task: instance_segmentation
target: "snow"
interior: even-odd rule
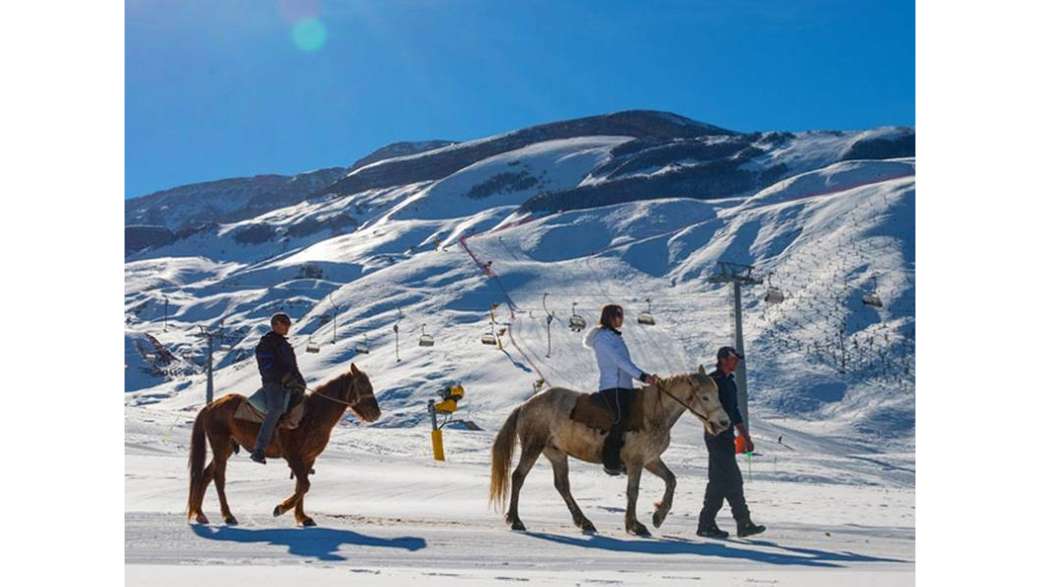
[[[513,211],[539,187],[471,193],[490,179],[520,168],[554,190],[580,184],[624,137],[588,137],[540,143],[489,158],[439,180],[302,203],[177,242],[126,263],[126,558],[129,583],[242,582],[262,576],[329,583],[351,580],[372,583],[526,580],[538,583],[711,581],[717,583],[858,584],[884,577],[886,583],[911,584],[914,576],[914,159],[832,162],[861,134],[802,133],[775,156],[803,171],[747,197],[705,201],[670,197],[520,219]],[[763,303],[764,285],[745,290],[744,327],[748,354],[751,424],[757,447],[747,492],[753,516],[770,529],[756,540],[710,541],[694,536],[708,466],[697,422],[681,419],[664,459],[680,479],[673,513],[651,539],[632,538],[623,532],[624,480],[604,476],[597,467],[571,461],[571,490],[601,534],[584,537],[572,524],[545,462],[538,462],[522,492],[521,514],[530,532],[512,533],[487,505],[490,444],[509,411],[534,393],[536,379],[585,390],[596,384],[592,357],[566,323],[573,309],[593,324],[603,303],[622,303],[629,312],[623,331],[635,364],[660,375],[709,367],[716,348],[731,341],[730,293],[706,281],[719,259],[754,264],[788,299],[774,307]],[[235,455],[229,468],[229,499],[242,525],[201,527],[186,524],[186,445],[192,420],[205,401],[204,353],[198,325],[233,331],[214,357],[216,395],[253,392],[259,385],[251,352],[273,311],[289,311],[301,368],[311,384],[327,380],[355,363],[371,376],[384,416],[366,427],[347,417],[317,465],[306,507],[320,527],[298,530],[290,518],[270,518],[271,507],[292,491],[287,469],[278,461],[263,468]],[[462,382],[467,392],[458,418],[476,422],[481,431],[446,429],[447,463],[431,460],[426,401],[451,382]],[[230,235],[246,224],[262,222],[285,229],[344,210],[357,217],[358,228],[335,236],[322,232],[254,245],[237,244]],[[494,303],[497,323],[510,326],[503,350],[480,344]],[[645,523],[664,485],[644,475],[638,512]],[[159,351],[139,352],[150,335],[182,368],[159,369]],[[850,350],[843,373],[832,351],[839,322]],[[885,306],[865,307],[859,298],[875,284]],[[490,260],[493,279],[476,265],[458,241],[462,235],[480,264]],[[421,330],[436,336],[433,348],[415,344]],[[635,316],[650,309],[657,325],[637,325]],[[212,489],[204,509],[219,520]],[[357,355],[354,345],[366,339],[372,354]],[[400,360],[395,352],[394,323],[400,326]],[[302,353],[307,340],[321,346],[318,353]],[[170,300],[167,327],[163,326],[163,298]],[[719,525],[733,531],[724,508]]]
[[[481,581],[526,579],[538,583],[608,581],[643,584],[699,578],[726,584],[751,578],[798,586],[811,579],[851,585],[879,575],[897,584],[913,583],[913,490],[901,472],[912,465],[912,455],[888,455],[876,464],[852,454],[840,459],[790,441],[797,451],[766,445],[746,487],[754,517],[769,526],[767,533],[754,539],[703,540],[694,535],[706,474],[706,460],[696,427],[687,421],[665,458],[679,479],[674,511],[651,540],[628,536],[623,531],[624,480],[605,477],[596,466],[573,463],[570,486],[579,504],[601,532],[587,537],[571,525],[569,514],[552,484],[551,468],[537,463],[524,486],[520,510],[529,532],[513,533],[487,505],[488,456],[493,432],[445,431],[448,462],[430,460],[428,432],[424,429],[382,429],[349,425],[334,434],[332,443],[317,463],[306,506],[320,526],[297,529],[289,518],[270,518],[270,508],[292,491],[286,468],[277,464],[260,467],[241,455],[232,458],[228,471],[229,502],[241,525],[233,527],[188,525],[184,516],[184,467],[189,414],[165,416],[127,431],[127,468],[126,559],[129,579],[149,577],[172,583],[190,578],[239,580],[260,569],[277,577],[280,567],[298,570],[322,584],[348,578],[378,584],[394,584],[408,578]],[[638,510],[645,522],[664,485],[654,478],[644,482]],[[734,530],[725,510],[718,519],[721,527]],[[209,513],[216,514],[215,494],[207,501]]]

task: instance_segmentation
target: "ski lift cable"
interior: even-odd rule
[[[602,280],[597,278],[597,273],[592,267],[590,261],[590,257],[585,257],[586,264],[589,268],[590,274],[594,276],[593,280],[606,299],[612,303],[615,301],[609,290],[609,286]],[[671,353],[664,352],[652,334],[649,338],[652,346],[654,347],[660,357],[664,359],[669,369],[675,371],[675,365],[671,359]],[[688,369],[687,361],[683,355],[680,355],[680,359],[679,363],[681,369]],[[640,329],[632,329],[633,333]]]

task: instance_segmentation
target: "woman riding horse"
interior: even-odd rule
[[[604,471],[611,475],[617,475],[623,472],[620,456],[623,440],[623,424],[628,413],[633,391],[632,379],[636,378],[643,383],[657,384],[660,378],[653,374],[648,374],[636,366],[631,360],[629,351],[622,337],[621,329],[624,319],[622,306],[611,304],[603,307],[598,326],[590,330],[583,341],[584,347],[594,350],[599,370],[598,395],[613,413],[613,424],[604,443],[602,459]]]

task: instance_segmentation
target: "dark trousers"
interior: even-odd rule
[[[750,522],[750,516],[743,490],[743,480],[737,461],[732,429],[715,437],[704,435],[709,457],[708,479],[703,506],[699,518],[699,527],[709,527],[715,523],[715,517],[722,507],[724,499],[729,503],[732,515],[738,524]]]
[[[257,442],[254,451],[263,454],[270,443],[280,418],[285,411],[289,392],[279,383],[263,383],[264,399],[267,412],[258,434]]]
[[[599,396],[614,416],[614,422],[605,440],[602,455],[604,465],[612,469],[620,469],[620,452],[623,445],[623,424],[627,416],[632,395],[632,390],[623,388],[612,388],[598,392]]]

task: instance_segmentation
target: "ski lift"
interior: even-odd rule
[[[317,344],[313,343],[311,337],[308,337],[308,342],[306,346],[305,351],[309,353],[319,353],[320,348]]]
[[[425,323],[421,325],[421,334],[419,340],[419,346],[429,347],[434,345],[434,338],[432,335],[425,333]]]
[[[572,315],[569,319],[569,327],[574,332],[580,332],[588,325],[583,317],[576,313],[575,306],[576,308],[576,302],[572,302]]]
[[[877,285],[876,274],[872,276],[873,284],[873,289],[862,297],[862,304],[879,308],[883,307],[882,301],[877,291]]]
[[[359,341],[355,346],[355,352],[359,354],[370,354],[370,347],[368,343],[368,338],[366,333],[364,336],[364,341]]]
[[[485,345],[494,346],[499,346],[499,340],[495,333],[496,326],[494,312],[498,305],[497,303],[491,305],[489,312],[489,321],[490,325],[489,329],[481,338],[481,343]]]
[[[766,305],[774,305],[783,302],[785,298],[780,288],[772,285],[771,281],[772,271],[767,278],[768,287],[765,299]]]
[[[393,325],[393,329],[395,336],[395,354],[397,362],[401,362],[399,351],[399,323],[403,318],[403,314],[400,308],[401,307],[397,307],[398,313],[397,322]]]
[[[651,310],[651,298],[645,298],[648,304],[648,308],[646,312],[639,314],[637,321],[639,324],[648,325],[654,325],[656,324],[655,320],[652,315]]]

